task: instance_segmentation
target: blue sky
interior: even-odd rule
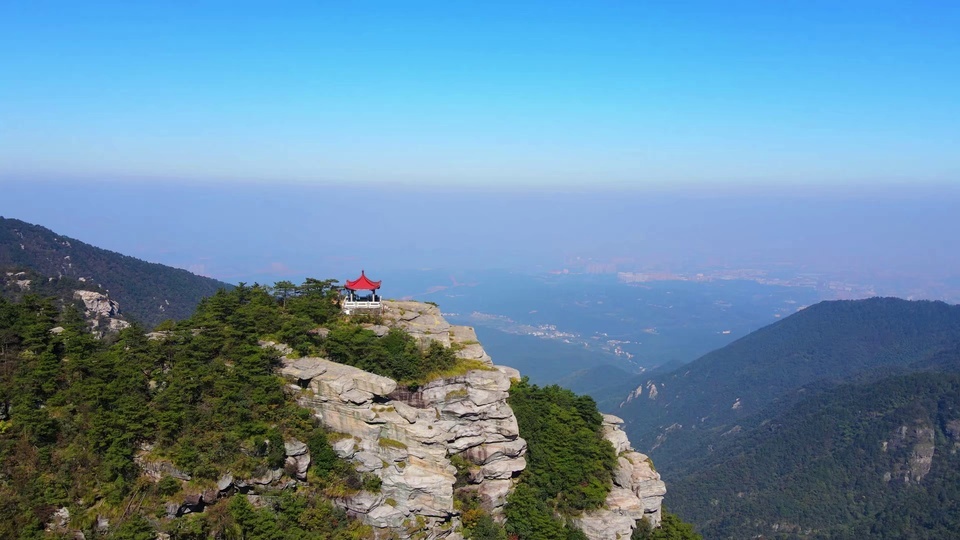
[[[861,1],[733,2],[58,2],[10,0],[0,6],[0,180],[92,180],[403,184],[487,187],[590,186],[641,187],[914,184],[957,184],[960,166],[960,3]]]

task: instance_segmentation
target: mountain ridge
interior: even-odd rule
[[[876,298],[863,300],[822,302],[756,331],[673,372],[650,375],[621,407],[630,434],[656,462],[671,490],[671,508],[684,518],[697,523],[706,538],[943,538],[957,529],[960,492],[960,307],[939,302]]]
[[[865,300],[821,302],[739,339],[672,372],[647,379],[619,406],[618,414],[628,420],[627,432],[640,448],[648,449],[664,471],[684,453],[680,450],[702,439],[715,439],[745,418],[762,410],[777,399],[816,381],[845,380],[874,368],[906,366],[960,343],[960,307],[933,301],[910,301],[893,298],[874,298]]]
[[[120,303],[126,316],[149,326],[153,326],[166,319],[183,319],[190,316],[201,299],[214,293],[221,288],[232,288],[230,284],[191,273],[185,270],[147,261],[94,246],[73,238],[61,235],[47,228],[20,220],[0,216],[0,269],[14,270],[27,269],[52,277],[66,276],[93,284],[105,290],[112,298]]]

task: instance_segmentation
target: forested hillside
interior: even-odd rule
[[[945,538],[960,528],[960,457],[960,307],[939,303],[876,298],[862,301],[824,302],[753,333],[670,374],[655,377],[620,411],[632,423],[630,429],[652,452],[670,488],[669,504],[684,518],[695,522],[707,538]]]
[[[151,327],[166,319],[182,319],[190,316],[199,301],[220,289],[232,286],[216,280],[195,275],[185,270],[149,262],[95,247],[75,239],[65,237],[43,227],[18,220],[0,217],[0,270],[11,271],[28,269],[49,277],[65,276],[76,279],[82,278],[92,287],[98,286],[108,291],[111,298],[119,302],[125,316]]]
[[[704,449],[721,441],[731,429],[735,434],[744,419],[785,398],[793,399],[795,390],[813,383],[841,382],[876,369],[906,367],[960,343],[960,307],[939,302],[909,301],[891,298],[876,298],[867,300],[822,302],[757,331],[668,374],[652,377],[634,397],[616,412],[628,421],[627,432],[639,448],[648,450],[662,471],[672,472],[686,460],[696,458]]]
[[[0,538],[42,538],[46,528],[83,531],[88,537],[155,538],[157,529],[165,530],[175,538],[235,537],[254,538],[364,538],[366,530],[328,502],[334,494],[377,487],[331,452],[326,433],[309,414],[285,396],[281,379],[274,374],[278,353],[258,346],[257,338],[267,327],[279,330],[329,321],[331,309],[311,310],[312,318],[293,308],[282,313],[271,296],[245,287],[203,301],[195,316],[158,339],[148,339],[138,326],[123,331],[115,341],[93,339],[78,312],[69,305],[62,314],[52,302],[30,294],[16,304],[0,299]],[[190,493],[206,493],[227,475],[253,479],[285,463],[285,440],[305,440],[314,459],[308,475],[314,480],[295,492],[275,491],[272,504],[253,509],[242,497],[218,505],[216,511],[180,519],[167,508],[171,501],[181,501]],[[144,473],[149,462],[161,477],[152,479]]]
[[[701,461],[676,470],[670,485],[672,505],[686,518],[697,523],[708,538],[782,537],[843,538],[952,538],[960,526],[960,374],[922,373],[885,378],[866,385],[844,385],[807,399],[732,442]]]

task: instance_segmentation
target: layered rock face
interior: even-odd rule
[[[474,329],[470,327],[450,325],[443,317],[438,307],[431,304],[409,301],[384,301],[383,319],[388,326],[402,329],[411,335],[422,340],[438,341],[446,346],[458,345],[457,357],[481,361],[492,365],[492,359],[486,353],[477,339]]]
[[[415,391],[400,387],[394,380],[321,358],[283,359],[282,374],[288,378],[301,406],[308,407],[339,439],[331,443],[339,456],[351,460],[359,471],[377,475],[383,482],[379,493],[364,492],[338,502],[385,537],[394,534],[402,538],[461,538],[459,513],[454,509],[454,489],[473,491],[496,519],[501,519],[503,507],[519,473],[525,468],[526,443],[520,436],[517,421],[507,401],[511,380],[521,377],[516,369],[494,365],[479,343],[473,328],[449,325],[435,306],[419,302],[384,302],[383,325],[369,325],[369,329],[382,336],[392,327],[399,327],[415,337],[456,346],[458,357],[478,361],[478,368],[461,375],[432,381]],[[658,525],[665,487],[646,456],[633,450],[617,416],[604,415],[604,435],[619,455],[613,486],[604,508],[586,513],[575,521],[592,540],[628,538],[638,519],[646,519]],[[457,455],[468,464],[466,485],[457,484],[457,470],[450,460]]]
[[[499,516],[517,474],[525,468],[526,443],[519,435],[517,421],[506,401],[511,380],[520,378],[516,369],[493,365],[470,328],[449,326],[434,306],[411,302],[386,302],[384,318],[389,325],[403,328],[417,338],[459,345],[459,356],[481,361],[479,368],[461,375],[432,381],[415,391],[400,387],[391,379],[319,358],[284,360],[283,374],[296,383],[299,404],[312,410],[329,429],[343,437],[332,445],[339,456],[352,460],[359,471],[377,475],[383,482],[379,493],[365,492],[339,502],[350,512],[387,535],[399,534],[401,538],[460,538],[458,513],[454,508],[454,493],[457,471],[449,458],[459,454],[469,465],[467,485],[457,488],[475,491],[492,515]]]
[[[655,526],[659,525],[661,518],[661,506],[666,487],[660,476],[653,468],[651,460],[645,455],[634,450],[627,437],[620,427],[624,422],[621,418],[611,415],[603,415],[603,424],[604,436],[613,446],[618,456],[618,464],[614,471],[613,486],[605,502],[604,508],[588,512],[574,521],[591,540],[615,539],[619,538],[628,539],[638,520],[645,519]]]

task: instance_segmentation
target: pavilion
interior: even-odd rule
[[[362,269],[360,277],[354,280],[346,280],[346,284],[344,288],[346,294],[341,304],[344,313],[349,314],[356,310],[374,310],[378,312],[382,309],[381,296],[377,295],[377,291],[381,286],[382,281],[373,281],[368,278]],[[369,291],[369,294],[361,294],[360,291]]]

